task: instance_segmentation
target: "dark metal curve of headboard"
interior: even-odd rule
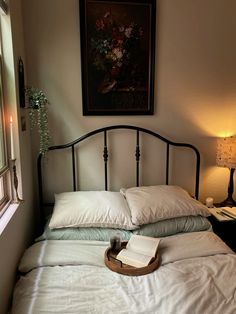
[[[73,190],[76,191],[77,186],[76,181],[75,153],[75,145],[99,133],[104,133],[104,142],[103,157],[104,161],[105,183],[105,191],[108,188],[107,183],[107,177],[108,173],[107,168],[108,159],[107,136],[107,132],[111,130],[120,129],[127,129],[136,131],[136,149],[135,153],[136,165],[136,185],[139,186],[139,166],[140,156],[139,136],[141,132],[151,135],[157,138],[166,143],[166,184],[168,184],[169,176],[169,150],[170,146],[174,146],[185,147],[192,149],[194,151],[196,159],[196,166],[195,189],[195,198],[198,199],[199,195],[199,188],[200,166],[200,154],[197,148],[190,144],[184,143],[179,143],[171,141],[165,138],[159,134],[150,130],[140,127],[128,125],[114,125],[97,129],[90,132],[67,144],[63,145],[53,146],[49,147],[49,150],[59,150],[69,148],[71,148],[72,160],[73,186]],[[42,163],[42,154],[39,154],[37,162],[38,176],[39,200],[41,210],[44,206],[43,191]]]

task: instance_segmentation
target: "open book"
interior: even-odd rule
[[[225,213],[235,219],[236,219],[236,207],[222,207],[221,210],[224,214]]]
[[[208,208],[209,212],[219,221],[230,221],[234,219],[235,218],[230,217],[229,215],[224,213],[221,209],[222,208],[211,207],[213,208]]]
[[[152,259],[153,258],[155,257],[160,240],[160,239],[156,238],[138,235],[132,235],[130,239],[127,244],[126,248],[120,251],[117,256],[116,258],[122,262],[123,263],[136,267],[144,267],[148,265]]]

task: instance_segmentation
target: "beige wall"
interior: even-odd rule
[[[182,0],[159,0],[157,8],[156,65],[155,96],[155,112],[154,116],[83,117],[82,113],[79,14],[77,0],[22,0],[23,10],[25,45],[25,56],[24,51],[20,1],[10,0],[12,20],[14,57],[8,54],[4,56],[16,68],[17,59],[21,55],[25,61],[29,84],[42,88],[46,93],[51,102],[49,109],[49,120],[53,138],[53,144],[59,144],[73,140],[80,135],[95,128],[113,124],[133,124],[152,129],[173,140],[190,142],[198,147],[202,155],[201,180],[201,200],[210,195],[219,200],[225,197],[228,178],[228,170],[215,167],[215,137],[236,134],[235,118],[236,114],[236,64],[235,60],[236,50],[235,34],[236,24],[235,16],[236,4],[235,0],[200,0],[196,1]],[[0,262],[1,277],[0,286],[0,314],[5,312],[15,275],[16,265],[21,254],[31,237],[34,192],[32,186],[31,155],[29,131],[21,133],[19,124],[19,137],[17,141],[17,153],[22,162],[19,171],[23,184],[22,194],[25,200],[0,238],[1,257]],[[11,69],[8,75],[11,88],[6,93],[14,117],[27,115],[24,110],[17,109],[17,94],[15,88],[15,74]],[[84,179],[97,182],[97,175],[92,172],[85,172]],[[133,166],[132,161],[128,159],[124,172]],[[112,166],[118,176],[122,171],[120,167]],[[191,172],[189,168],[181,176],[188,177]],[[128,138],[123,146],[126,150],[130,143]],[[38,145],[34,144],[33,150],[36,155]],[[59,190],[62,180],[57,180]],[[86,161],[93,164],[93,157]]]
[[[28,83],[44,90],[51,102],[49,109],[49,121],[53,136],[53,144],[59,144],[73,140],[86,132],[98,127],[114,124],[133,124],[152,129],[173,140],[180,141],[187,141],[198,147],[202,155],[200,190],[202,201],[207,196],[212,196],[218,201],[225,197],[228,180],[228,170],[215,167],[215,156],[216,144],[215,137],[236,134],[235,118],[236,114],[236,45],[235,38],[236,20],[234,14],[236,7],[236,0],[200,0],[196,1],[182,0],[157,0],[156,70],[155,91],[155,112],[154,116],[84,117],[82,113],[80,46],[79,11],[77,0],[23,0],[24,28],[26,47],[26,52]],[[97,180],[94,173],[89,173],[89,181]],[[189,175],[188,171],[181,171],[184,178]]]
[[[33,219],[35,215],[35,208],[33,204],[34,195],[32,175],[32,162],[30,134],[29,129],[25,132],[21,132],[20,125],[20,117],[26,114],[24,110],[20,110],[17,104],[18,92],[15,84],[17,79],[15,72],[17,68],[17,62],[20,55],[24,59],[24,48],[21,13],[21,6],[19,0],[10,0],[11,20],[8,15],[2,19],[1,27],[3,34],[3,55],[4,89],[4,98],[7,105],[6,120],[6,127],[9,120],[9,115],[13,115],[14,127],[14,138],[16,150],[17,164],[17,169],[19,180],[20,196],[24,197],[24,203],[20,204],[16,212],[3,232],[0,236],[0,289],[0,313],[6,314],[15,279],[17,266],[23,251],[29,244],[32,238],[32,230],[34,227]],[[18,162],[21,161],[21,168]],[[14,49],[14,57],[12,52]],[[13,34],[11,35],[11,28]]]

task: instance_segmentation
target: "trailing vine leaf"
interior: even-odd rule
[[[40,139],[40,143],[39,152],[44,156],[46,153],[50,145],[51,139],[51,138],[48,127],[48,110],[47,106],[49,102],[44,92],[36,88],[32,87],[28,87],[25,89],[25,93],[28,99],[28,101],[29,115],[31,124],[31,128],[38,128],[38,131]]]

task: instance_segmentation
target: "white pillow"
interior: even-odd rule
[[[131,217],[132,223],[136,225],[140,225],[157,222],[157,221],[183,216],[195,216],[199,215],[204,216],[209,216],[209,212],[206,206],[191,197],[188,192],[181,188],[177,186],[163,185],[157,186],[149,186],[137,187],[129,188],[125,190],[125,196],[129,206],[131,213]]]
[[[136,229],[139,228],[132,224],[130,210],[124,197],[119,192],[99,191],[81,191],[77,192],[68,192],[55,195],[55,203],[53,213],[49,225],[49,229],[69,227],[99,227],[120,228],[129,230]]]

